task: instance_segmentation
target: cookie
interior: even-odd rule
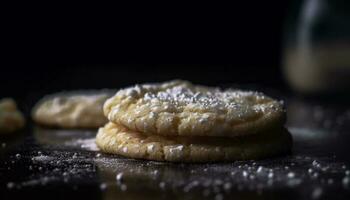
[[[123,125],[129,129],[149,135],[155,134],[168,136],[172,135],[177,136],[218,136],[233,137],[241,135],[254,134],[276,127],[282,127],[285,121],[285,111],[281,103],[259,92],[236,90],[219,90],[221,89],[202,86],[197,86],[185,81],[176,80],[160,84],[145,84],[123,89],[118,92],[104,104],[104,114],[112,122]]]
[[[39,101],[32,111],[32,117],[35,122],[44,125],[53,127],[68,128],[97,128],[105,124],[107,121],[106,117],[103,114],[103,105],[106,100],[111,96],[111,92],[106,90],[100,91],[80,91],[66,92],[58,93],[44,97],[43,99]]]
[[[244,136],[238,136],[234,138],[190,136],[172,136],[150,135],[144,135],[126,128],[120,125],[109,123],[102,128],[100,128],[96,137],[96,144],[103,152],[121,155],[126,157],[150,160],[180,162],[202,162],[225,161],[260,159],[282,154],[290,151],[292,144],[292,139],[290,133],[285,129],[281,129],[271,130],[264,134],[260,134]]]
[[[5,133],[3,134],[14,132],[24,127],[25,123],[25,119],[23,115],[17,108],[16,104],[14,100],[9,98],[5,98],[5,99],[0,100],[0,133]]]

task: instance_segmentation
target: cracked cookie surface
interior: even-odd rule
[[[5,98],[0,100],[0,133],[4,134],[14,132],[24,127],[25,123],[25,119],[23,115],[17,108],[17,106],[14,100],[10,98]]]
[[[184,136],[176,136],[144,135],[126,128],[120,125],[109,123],[102,128],[100,128],[96,137],[96,144],[103,152],[121,155],[125,157],[160,161],[185,162],[203,162],[226,161],[260,159],[282,154],[290,151],[292,144],[292,139],[290,134],[286,129],[282,128],[269,131],[263,135],[259,135],[239,136],[234,138],[212,137],[206,137],[196,136],[192,137]]]
[[[120,90],[112,98],[108,99],[104,105],[104,114],[110,121],[124,126],[131,130],[137,131],[149,135],[157,134],[162,135],[203,136],[218,136],[233,137],[241,135],[254,134],[276,127],[282,127],[285,121],[285,111],[281,103],[261,93],[252,91],[232,90],[234,89],[224,90],[216,88],[194,85],[186,81],[177,80],[158,84],[144,84]]]
[[[65,92],[49,95],[40,100],[37,104],[32,111],[32,117],[35,122],[48,126],[66,128],[97,128],[104,125],[107,121],[106,117],[103,114],[103,105],[106,100],[112,95],[111,91],[105,90],[100,91],[79,91]]]

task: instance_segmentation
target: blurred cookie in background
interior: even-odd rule
[[[19,130],[24,127],[25,123],[25,119],[23,115],[18,109],[16,104],[14,100],[10,98],[5,98],[0,100],[0,134],[6,134],[14,132]]]
[[[103,105],[106,100],[114,94],[111,90],[92,90],[90,91],[77,91],[65,92],[57,93],[46,96],[36,104],[32,111],[32,117],[35,122],[39,124],[51,127],[64,128],[97,128],[103,125],[107,122],[107,118],[103,114]]]

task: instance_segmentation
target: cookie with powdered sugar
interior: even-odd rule
[[[32,111],[32,117],[35,122],[46,126],[64,128],[97,128],[102,126],[108,121],[103,113],[103,105],[106,100],[114,94],[109,90],[100,90],[96,91],[90,90],[92,91],[79,91],[63,92],[50,95],[46,96],[41,100],[37,104]]]
[[[102,128],[100,128],[96,137],[96,143],[102,152],[116,154],[131,158],[161,161],[182,162],[203,162],[226,161],[260,159],[282,154],[289,152],[292,145],[292,140],[291,136],[287,130],[282,128],[271,130],[263,135],[261,134],[242,136],[231,138],[218,137],[182,136],[145,135],[128,129],[120,125],[109,123]]]
[[[17,106],[14,100],[10,98],[5,98],[0,100],[0,134],[5,134],[9,133],[14,132],[24,127],[25,123],[25,119],[23,115],[17,108]]]
[[[123,89],[118,92],[104,104],[104,114],[111,122],[123,125],[129,129],[148,135],[156,134],[161,135],[188,136],[218,136],[233,137],[241,135],[255,134],[276,127],[282,127],[285,121],[285,111],[281,103],[261,93],[252,91],[232,90],[222,90],[215,88],[194,85],[186,81],[177,80],[158,84],[143,84]]]

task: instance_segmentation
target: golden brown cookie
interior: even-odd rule
[[[240,135],[255,134],[276,127],[282,127],[285,121],[285,112],[281,103],[259,92],[235,90],[222,90],[215,88],[194,85],[186,81],[181,81],[177,80],[158,84],[145,84],[123,89],[118,92],[104,104],[104,113],[110,121],[124,126],[129,129],[149,135],[158,134],[158,135],[189,136],[217,136],[234,137]]]
[[[96,139],[97,146],[104,152],[121,155],[126,157],[161,161],[184,162],[200,162],[223,161],[248,160],[253,159],[260,159],[282,154],[290,151],[292,144],[292,139],[290,133],[285,129],[280,129],[272,130],[264,134],[251,135],[245,136],[238,136],[234,138],[212,137],[206,137],[196,136],[192,137],[184,136],[172,136],[150,135],[144,135],[126,128],[120,125],[109,123],[104,127],[99,129]]]
[[[14,132],[24,127],[25,123],[25,119],[23,115],[17,108],[16,104],[14,100],[9,98],[5,98],[0,100],[0,133],[9,133]]]

